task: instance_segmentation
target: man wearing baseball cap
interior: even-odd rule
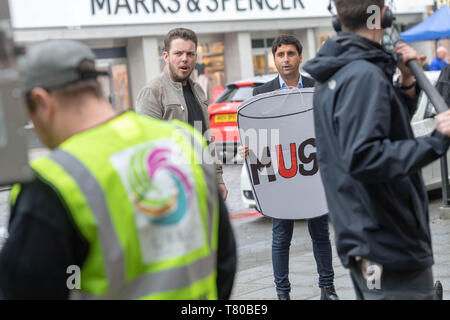
[[[204,147],[204,142],[192,128],[182,123],[168,123],[137,115],[131,111],[117,114],[104,97],[97,77],[104,74],[95,70],[95,54],[85,45],[76,41],[58,40],[39,44],[30,49],[20,64],[24,82],[28,113],[39,139],[51,150],[50,154],[29,163],[35,174],[33,182],[14,186],[11,192],[11,210],[8,239],[0,252],[0,299],[227,299],[230,294],[236,267],[235,244],[226,208],[218,193],[214,166],[194,161]]]

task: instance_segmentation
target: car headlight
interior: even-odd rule
[[[253,192],[248,190],[244,190],[246,191],[243,191],[243,194],[246,199],[250,200],[254,200]]]

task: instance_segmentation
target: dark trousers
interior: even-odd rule
[[[372,282],[368,284],[368,280],[364,277],[361,266],[361,262],[352,261],[350,267],[350,274],[355,290],[357,300],[431,300],[435,299],[435,291],[433,281],[432,267],[416,271],[398,271],[382,270],[379,284],[375,287]]]
[[[274,276],[274,280],[277,292],[290,292],[291,288],[289,280],[289,251],[293,232],[294,220],[283,220],[274,218],[272,221],[272,260]],[[329,235],[328,214],[320,217],[308,220],[308,229],[312,240],[314,257],[315,259],[319,276],[319,287],[323,287],[333,285],[334,281],[334,272],[332,264],[332,250]]]

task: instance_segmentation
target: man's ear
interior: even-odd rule
[[[169,53],[166,51],[163,52],[163,57],[166,64],[168,64]]]
[[[31,92],[31,98],[33,102],[33,113],[39,113],[40,118],[46,119],[50,119],[54,112],[54,98],[47,90],[40,88],[34,88]]]

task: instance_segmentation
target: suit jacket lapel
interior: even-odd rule
[[[273,81],[273,91],[281,89],[280,84],[280,76],[278,75]]]

